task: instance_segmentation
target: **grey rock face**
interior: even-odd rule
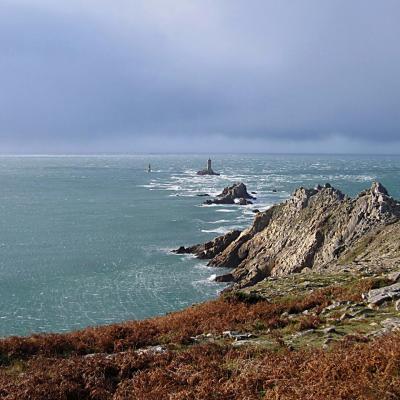
[[[336,329],[335,326],[329,326],[325,328],[321,331],[325,334],[327,334],[336,333]]]
[[[172,251],[177,254],[192,254],[196,255],[199,259],[210,259],[214,257],[218,254],[225,250],[228,245],[238,238],[241,232],[242,231],[234,230],[222,236],[220,236],[209,242],[188,247],[182,246],[175,250]]]
[[[328,184],[311,189],[300,188],[295,191],[290,199],[263,212],[257,213],[252,226],[245,230],[222,251],[216,254],[208,265],[234,268],[226,279],[234,282],[234,288],[241,288],[250,286],[269,276],[279,276],[300,272],[304,269],[313,270],[351,263],[377,261],[386,258],[400,257],[400,249],[398,244],[400,240],[400,207],[396,201],[389,196],[386,189],[379,183],[374,183],[371,188],[362,192],[353,200]],[[227,188],[220,197],[238,196],[237,191],[232,195],[232,188]]]
[[[394,283],[398,282],[400,279],[400,271],[396,271],[391,273],[387,276],[390,281]]]
[[[243,333],[235,331],[224,331],[223,333],[223,337],[226,337],[234,339],[237,341],[244,340],[254,337],[255,336],[251,333]]]
[[[385,328],[387,328],[392,331],[392,330],[396,330],[400,329],[400,318],[387,318],[381,322],[381,325]]]
[[[215,172],[211,169],[212,170],[204,169],[199,171],[198,170],[197,175],[203,176],[206,175],[212,175],[219,176],[220,174]]]
[[[366,296],[366,301],[372,306],[378,306],[386,301],[400,299],[400,282],[395,284],[391,285],[381,288],[370,290]]]

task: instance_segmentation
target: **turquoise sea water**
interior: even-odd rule
[[[207,155],[135,155],[118,156],[0,157],[0,336],[48,331],[66,331],[88,326],[159,315],[215,296],[225,286],[212,282],[212,277],[222,271],[206,267],[204,262],[185,256],[171,255],[170,250],[179,246],[206,241],[233,228],[242,228],[250,224],[253,217],[252,208],[264,209],[287,198],[296,187],[328,182],[351,196],[369,186],[374,179],[379,179],[395,198],[400,198],[400,156],[309,156],[257,155],[215,155],[213,168],[222,174],[218,177],[197,177],[195,171],[204,167]],[[218,194],[226,185],[238,181],[246,182],[249,191],[257,191],[255,206],[202,206],[203,199],[198,193]],[[153,166],[153,172],[146,173],[148,162]]]

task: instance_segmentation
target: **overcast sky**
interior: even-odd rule
[[[0,0],[0,153],[183,152],[253,152],[333,152],[400,153],[400,1],[396,0],[245,0]]]

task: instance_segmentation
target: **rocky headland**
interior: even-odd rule
[[[309,270],[317,270],[340,267],[350,264],[354,267],[362,265],[383,264],[392,263],[400,257],[399,243],[400,237],[400,206],[380,183],[375,182],[370,189],[363,191],[355,198],[350,198],[328,184],[311,189],[300,188],[295,191],[290,199],[263,212],[257,213],[252,226],[240,233],[232,232],[203,245],[191,246],[187,252],[191,252],[202,258],[210,258],[209,265],[229,268],[233,271],[216,279],[233,283],[233,288],[242,288],[253,285],[269,276],[276,277]]]

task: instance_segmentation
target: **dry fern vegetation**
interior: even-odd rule
[[[395,313],[392,305],[385,306],[364,318],[343,317],[348,311],[358,315],[363,308],[362,294],[373,288],[385,285],[386,278],[336,275],[297,274],[297,284],[289,283],[298,290],[288,293],[277,288],[284,280],[267,282],[256,291],[231,293],[209,302],[193,306],[185,310],[152,319],[92,328],[66,334],[49,334],[7,338],[0,341],[0,399],[9,399],[198,399],[400,399],[400,335],[392,333],[376,338],[370,334],[381,320]],[[237,338],[237,331],[246,336],[245,340]],[[273,293],[275,300],[269,299],[268,293]]]

